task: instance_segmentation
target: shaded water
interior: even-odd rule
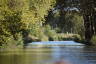
[[[0,52],[0,64],[96,64],[96,47],[88,47],[78,43],[74,44],[76,43],[72,41],[67,42],[67,41],[63,42],[46,42],[46,45],[43,41],[42,43],[38,42],[33,42],[35,43],[30,44],[26,47],[27,48],[21,51],[4,51]],[[65,42],[65,46],[64,44]],[[44,43],[44,46],[43,44]]]

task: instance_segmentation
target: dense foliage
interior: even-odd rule
[[[39,34],[40,30],[39,29],[41,28],[42,24],[44,21],[44,16],[46,16],[49,9],[52,8],[53,4],[54,6],[55,0],[0,0],[0,45],[4,45],[2,44],[6,45],[4,44],[8,45],[10,42],[9,43],[10,39],[14,44],[15,41],[18,42],[20,35],[22,36],[21,39],[21,40],[23,39],[24,41],[25,37],[28,37],[28,34],[31,33],[34,35],[35,33],[35,36]],[[17,44],[19,43],[15,43]]]
[[[58,40],[58,38],[57,34],[61,33],[66,34],[70,33],[74,34],[78,34],[83,38],[81,39],[85,39],[86,43],[87,44],[91,44],[92,40],[95,41],[94,38],[96,34],[96,15],[96,1],[94,0],[0,0],[0,46],[7,45],[7,46],[12,45],[18,45],[23,43],[26,44],[26,43],[34,41],[35,38],[37,41]]]
[[[92,45],[91,41],[92,35],[93,37],[96,33],[96,24],[95,26],[96,22],[96,17],[95,19],[96,15],[96,1],[94,0],[61,0],[63,1],[59,0],[56,0],[56,5],[53,11],[52,9],[50,12],[49,10],[49,16],[48,16],[46,24],[48,24],[49,21],[51,22],[49,23],[51,26],[53,22],[54,23],[56,24],[53,26],[58,27],[59,27],[59,28],[64,31],[60,31],[63,32],[68,32],[75,33],[73,32],[80,34],[83,38],[84,40],[85,38],[86,44],[90,45],[91,43]],[[55,10],[55,14],[54,16],[54,11]],[[52,22],[52,20],[53,20],[55,21]],[[70,14],[65,14],[68,13]],[[74,29],[75,27],[75,31]],[[58,12],[60,13],[57,13]],[[57,15],[58,14],[60,15]],[[50,19],[51,17],[51,20]],[[53,18],[55,19],[52,19]]]

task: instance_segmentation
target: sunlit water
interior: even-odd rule
[[[27,46],[26,47],[24,50],[20,51],[4,51],[0,52],[0,64],[96,64],[96,47],[89,47],[82,44],[76,43],[72,41],[60,41],[62,42],[57,41],[55,42],[36,42],[32,43]]]

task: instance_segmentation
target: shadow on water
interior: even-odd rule
[[[71,46],[66,45],[68,44],[64,45],[65,43],[64,41],[64,43],[62,42],[47,42],[46,45],[43,41],[43,43],[36,42],[32,44],[30,44],[27,46],[26,47],[24,50],[18,51],[1,51],[0,54],[0,64],[96,64],[96,47],[87,47],[83,45],[77,45],[77,42],[76,45],[71,41],[69,42],[66,41],[66,44],[67,43],[71,45]],[[71,44],[73,43],[73,45]],[[48,48],[47,46],[48,44]]]

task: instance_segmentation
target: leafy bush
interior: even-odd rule
[[[51,29],[50,25],[46,25],[44,29],[44,33],[47,37],[48,35],[49,41],[59,40],[58,39],[58,37],[56,31]]]
[[[1,44],[3,44],[1,45],[1,48],[9,48],[10,50],[11,48],[22,48],[23,45],[22,35],[21,34],[18,34],[18,39],[17,40],[14,40],[13,36],[10,36],[10,37],[5,37],[3,36],[3,42],[0,40],[0,42],[2,42]],[[3,43],[4,42],[4,43]]]
[[[80,35],[74,35],[72,36],[75,42],[76,40],[77,42],[81,41],[81,39]]]

